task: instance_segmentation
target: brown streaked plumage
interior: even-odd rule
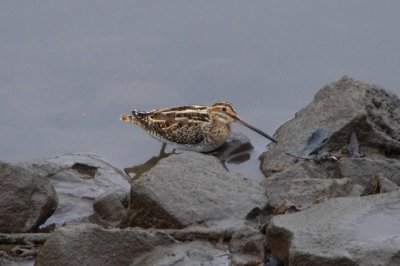
[[[142,128],[153,137],[162,142],[176,146],[181,149],[190,150],[200,152],[208,152],[216,149],[222,145],[230,135],[231,131],[231,123],[236,121],[267,138],[274,142],[278,142],[274,138],[249,124],[240,118],[230,103],[224,102],[218,102],[210,106],[190,105],[163,109],[159,109],[148,112],[133,110],[131,115],[122,115],[121,120],[128,123],[132,123]]]

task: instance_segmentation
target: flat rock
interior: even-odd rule
[[[212,220],[219,220],[232,218],[243,219],[255,207],[262,207],[268,202],[261,185],[241,175],[229,173],[216,157],[192,152],[184,152],[180,154],[172,155],[162,160],[153,168],[132,183],[130,208],[124,226],[134,226],[164,228],[180,228],[190,225]]]
[[[109,265],[130,265],[135,258],[141,254],[153,250],[156,246],[174,244],[175,242],[171,237],[164,233],[160,232],[153,232],[139,228],[115,229],[104,229],[96,225],[90,224],[83,224],[63,227],[53,233],[44,244],[39,253],[36,259],[35,265],[39,266],[48,265]]]
[[[41,175],[46,176],[56,190],[59,200],[59,205],[54,215],[47,220],[46,225],[50,224],[63,225],[89,221],[90,216],[93,214],[93,204],[95,200],[107,195],[114,193],[119,195],[122,193],[129,193],[130,186],[124,173],[100,157],[92,154],[67,154],[50,158],[20,163],[19,165]]]
[[[201,241],[192,241],[194,242],[176,244],[165,247],[157,247],[153,250],[135,259],[130,265],[133,266],[169,266],[204,265],[227,266],[232,265],[229,253],[226,248],[218,247],[207,242]]]
[[[5,233],[20,233],[34,231],[42,224],[53,214],[57,207],[58,201],[56,193],[53,187],[46,177],[38,174],[28,169],[2,162],[0,162],[0,212],[1,216],[0,223],[0,232]]]
[[[340,151],[349,144],[352,133],[356,134],[360,149],[368,158],[377,155],[399,158],[400,152],[400,101],[397,96],[379,87],[363,83],[344,76],[342,79],[323,88],[315,95],[313,102],[295,114],[294,118],[281,126],[274,135],[278,143],[271,143],[268,150],[260,156],[262,173],[267,177],[277,172],[281,172],[299,160],[286,154],[286,152],[296,156],[309,157],[314,153],[320,156],[325,153]]]
[[[338,172],[337,161],[332,162],[330,161],[321,162],[307,161],[301,161],[287,167],[284,171],[276,173],[269,177],[264,179],[261,183],[266,191],[271,206],[276,206],[284,201],[288,201],[299,210],[304,209],[314,204],[319,203],[331,198],[350,196],[360,196],[363,192],[364,188],[371,179],[365,178],[365,182],[361,184],[351,177],[341,176]]]
[[[319,203],[331,198],[349,196],[360,196],[363,190],[362,186],[354,184],[353,180],[349,178],[333,179],[325,179],[311,178],[306,176],[301,178],[297,178],[293,179],[291,176],[286,176],[286,172],[282,173],[279,173],[262,181],[262,184],[266,190],[271,206],[276,206],[283,201],[290,201],[296,208],[301,209],[307,208],[313,204]]]
[[[370,196],[360,197],[336,198],[314,206],[301,212],[276,216],[272,219],[267,229],[267,241],[273,255],[281,259],[287,265],[333,265],[400,265],[400,191]]]

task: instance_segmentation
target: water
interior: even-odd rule
[[[159,152],[161,145],[140,130],[119,121],[119,115],[134,108],[146,110],[193,103],[208,104],[223,100],[232,102],[239,114],[253,124],[270,134],[284,122],[292,118],[295,112],[310,102],[319,88],[345,75],[379,85],[400,94],[400,6],[398,1],[194,1],[43,1],[0,1],[0,160],[14,162],[74,152],[88,152],[100,155],[122,168],[142,163]],[[235,171],[260,177],[257,158],[269,141],[237,125],[235,129],[248,135],[256,148],[249,163],[233,167]]]

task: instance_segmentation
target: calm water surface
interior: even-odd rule
[[[161,145],[141,130],[119,121],[119,115],[134,108],[146,110],[193,103],[208,104],[223,100],[232,102],[241,116],[271,135],[284,122],[292,118],[295,112],[309,103],[319,88],[338,79],[345,74],[357,79],[380,85],[400,95],[400,1],[130,1],[0,1],[0,160],[14,162],[74,152],[97,153],[122,168],[142,163],[159,152]],[[257,157],[269,142],[256,134],[236,125],[235,130],[247,134],[256,148],[249,162],[233,167],[233,171],[259,177]]]

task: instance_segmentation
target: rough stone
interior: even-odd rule
[[[0,232],[7,233],[20,233],[34,231],[53,214],[57,207],[58,201],[56,193],[50,182],[43,176],[38,175],[34,172],[24,168],[6,163],[0,161],[0,212],[1,216],[0,223]]]
[[[388,158],[384,160],[365,158],[343,158],[337,162],[338,174],[339,178],[345,177],[352,178],[356,182],[360,184],[364,184],[369,181],[371,177],[381,173],[386,178],[390,181],[400,186],[400,161]]]
[[[209,221],[199,224],[194,224],[181,229],[163,229],[163,231],[169,234],[175,239],[183,242],[197,240],[204,240],[212,242],[229,242],[232,238],[233,234],[237,231],[241,231],[250,228],[249,230],[255,230],[254,223],[246,222],[242,220],[234,219],[230,219],[226,220],[217,220]]]
[[[246,227],[242,229],[235,231],[229,243],[229,250],[232,255],[232,259],[233,265],[260,265],[264,262],[265,258],[266,242],[265,236],[260,231],[250,227]]]
[[[331,198],[350,196],[360,196],[363,190],[362,186],[354,184],[351,178],[333,179],[322,179],[305,177],[293,179],[283,174],[278,173],[272,177],[266,179],[262,182],[267,194],[271,205],[275,206],[285,200],[292,202],[298,209],[304,209],[314,204],[319,203]]]
[[[182,229],[172,229],[162,230],[177,240],[184,242],[196,240],[207,241],[213,243],[219,243],[219,247],[223,247],[227,249],[229,253],[229,257],[232,261],[231,265],[260,265],[265,259],[266,254],[265,253],[266,242],[265,235],[259,231],[259,223],[258,225],[251,222],[246,222],[235,219],[225,220],[212,221],[200,224],[192,225]]]
[[[115,229],[105,229],[93,224],[85,224],[62,227],[49,236],[38,254],[35,265],[259,265],[264,261],[265,241],[265,236],[258,231],[251,223],[245,223],[234,220],[227,221],[214,221],[207,224],[190,226],[183,229],[143,229],[137,228]]]
[[[232,265],[229,253],[225,248],[217,247],[207,242],[201,241],[194,241],[192,242],[172,245],[165,247],[158,247],[146,254],[144,254],[133,261],[130,265],[133,266],[171,266],[178,265],[176,266],[197,265],[225,265],[227,266]]]
[[[98,156],[89,154],[67,154],[50,158],[20,163],[20,165],[48,178],[56,190],[59,200],[59,205],[54,215],[47,220],[46,225],[53,224],[58,226],[83,222],[88,222],[90,217],[93,213],[93,202],[106,194],[115,193],[129,193],[130,186],[124,173]]]
[[[274,173],[283,171],[299,160],[285,153],[308,158],[313,152],[320,155],[327,152],[337,152],[347,146],[353,132],[356,134],[361,151],[369,157],[377,154],[395,158],[400,158],[400,101],[398,97],[376,86],[366,84],[344,76],[342,79],[323,88],[316,94],[313,102],[295,114],[295,118],[282,125],[274,135],[278,142],[269,144],[269,150],[260,156],[262,173],[268,177]]]
[[[282,172],[274,174],[274,175],[263,180],[261,184],[265,189],[271,206],[276,206],[283,201],[287,200],[293,203],[297,209],[305,209],[313,204],[321,202],[331,198],[351,196],[358,196],[362,194],[363,187],[354,183],[352,179],[348,178],[316,178],[315,174],[316,172],[315,168],[310,170],[310,167],[306,168],[306,166],[311,166],[314,162],[308,162],[305,164],[296,164]],[[325,172],[321,169],[320,172],[322,177]]]
[[[230,174],[222,165],[220,161],[213,156],[190,152],[185,152],[180,154],[170,156],[162,160],[153,168],[132,183],[130,208],[124,225],[133,226],[164,228],[181,228],[193,224],[201,223],[205,221],[226,219],[233,218],[244,219],[247,213],[255,207],[262,207],[267,203],[267,199],[262,188],[255,182],[241,175]]]
[[[93,204],[93,208],[95,212],[91,219],[96,219],[96,224],[102,224],[106,226],[116,226],[120,223],[122,219],[126,214],[126,208],[128,203],[127,194],[123,192],[119,193],[113,192],[97,199]],[[123,205],[126,201],[125,206]]]
[[[36,259],[35,265],[39,266],[50,265],[58,265],[62,266],[77,265],[129,265],[141,253],[150,251],[157,246],[175,244],[173,238],[162,232],[154,232],[137,228],[117,229],[104,229],[96,225],[90,224],[82,224],[71,226],[63,227],[52,234],[45,243],[41,249]]]
[[[267,241],[273,255],[281,259],[287,265],[329,265],[400,265],[400,190],[388,193],[362,197],[335,198],[313,206],[305,211],[284,215],[275,216],[271,221],[267,229]]]

